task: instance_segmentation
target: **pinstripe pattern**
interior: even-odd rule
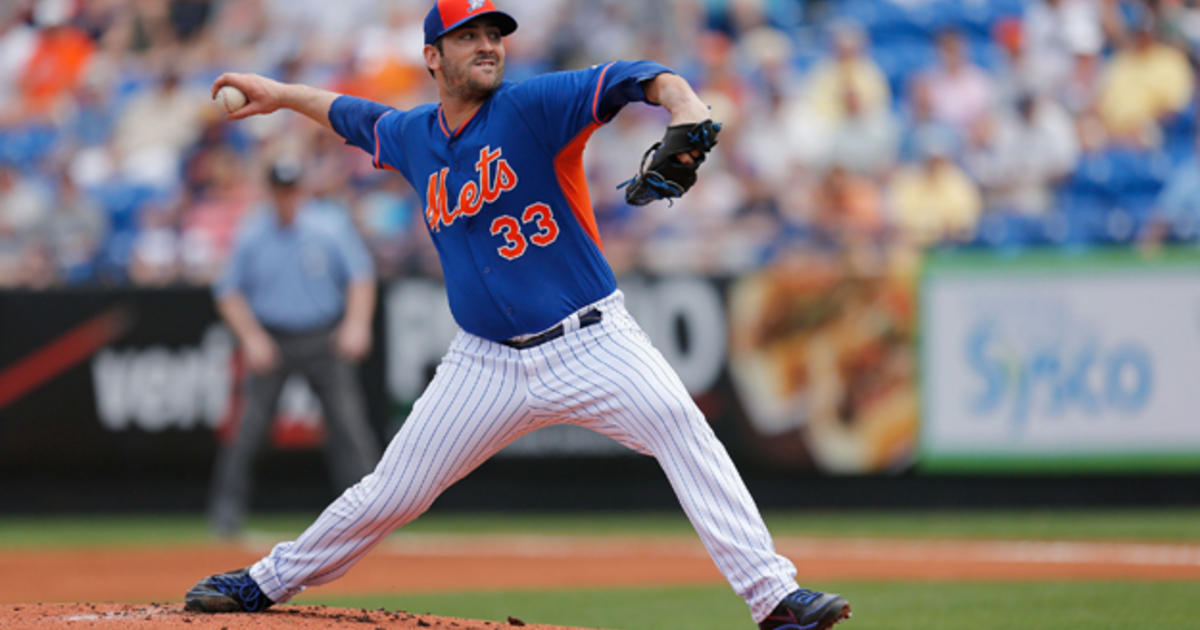
[[[658,460],[687,515],[718,568],[748,605],[755,620],[761,620],[796,586],[794,564],[774,551],[772,540],[749,493],[726,452],[675,373],[625,309],[620,291],[594,305],[605,314],[602,322],[523,351],[460,332],[402,429],[397,433],[374,472],[341,495],[296,541],[281,543],[251,568],[251,575],[274,602],[286,601],[305,587],[335,580],[391,531],[421,515],[441,492],[509,443],[530,431],[552,423],[573,423],[595,430]]]

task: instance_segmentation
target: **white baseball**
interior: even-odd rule
[[[214,100],[227,112],[233,112],[241,108],[247,104],[248,100],[245,94],[239,89],[231,85],[225,85],[220,88],[217,93]]]

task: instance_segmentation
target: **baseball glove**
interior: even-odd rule
[[[710,119],[699,123],[673,125],[668,127],[662,140],[651,146],[644,155],[637,175],[618,185],[618,189],[625,188],[625,199],[628,204],[639,206],[661,199],[667,199],[670,204],[693,186],[697,177],[696,172],[708,153],[717,143],[716,137],[721,128],[721,123],[715,123]],[[678,154],[699,149],[700,155],[689,164],[683,163],[677,158]]]

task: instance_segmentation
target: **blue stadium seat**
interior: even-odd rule
[[[154,189],[146,186],[133,185],[125,182],[113,181],[87,191],[90,196],[99,203],[106,212],[109,218],[110,227],[114,231],[136,230],[138,225],[138,218],[143,207],[157,199],[160,193]]]
[[[1198,132],[1197,119],[1197,109],[1200,105],[1196,97],[1182,110],[1164,120],[1162,125],[1163,137],[1163,149],[1171,161],[1172,165],[1178,165],[1196,153],[1196,137]]]
[[[972,246],[1012,252],[1023,250],[1036,242],[1039,230],[1036,219],[1015,212],[996,210],[987,212],[981,217]]]
[[[1149,193],[1158,194],[1170,173],[1170,161],[1165,153],[1134,150],[1114,149],[1107,152],[1112,165],[1112,177],[1109,184],[1114,194],[1120,195],[1130,193]]]
[[[902,37],[894,39],[878,44],[873,44],[871,55],[884,74],[895,97],[895,102],[901,102],[907,91],[909,79],[920,72],[934,65],[937,59],[936,51],[932,42],[927,38]]]
[[[42,161],[55,147],[59,135],[57,130],[53,127],[41,125],[30,125],[0,129],[0,162],[23,170],[28,169]]]
[[[1077,197],[1092,194],[1104,194],[1109,190],[1114,167],[1110,158],[1107,153],[1089,153],[1081,157],[1075,169],[1062,184],[1065,191]]]
[[[1096,236],[1098,241],[1105,244],[1126,245],[1133,243],[1139,233],[1140,224],[1137,218],[1125,208],[1114,207],[1103,213],[1103,224],[1101,233]]]

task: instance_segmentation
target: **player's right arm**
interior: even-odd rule
[[[236,120],[255,115],[268,114],[281,109],[289,109],[298,112],[332,130],[329,114],[333,102],[341,95],[335,92],[301,84],[287,84],[256,74],[224,73],[213,83],[212,92],[214,99],[218,90],[225,85],[231,85],[241,90],[248,98],[247,104],[227,115],[229,120]]]
[[[398,110],[375,102],[301,84],[285,84],[257,74],[224,73],[213,83],[212,90],[214,97],[219,89],[228,84],[245,92],[248,101],[246,105],[227,114],[228,120],[236,120],[259,114],[268,114],[281,109],[290,109],[302,114],[338,134],[349,143],[362,149],[373,156],[373,163],[378,169],[387,166],[403,171],[394,158],[390,164],[384,161],[380,141],[380,121]],[[389,131],[394,132],[400,117],[394,116],[390,121]]]

